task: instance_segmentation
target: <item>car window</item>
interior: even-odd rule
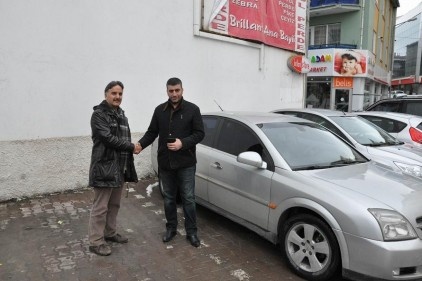
[[[231,154],[236,156],[242,152],[249,151],[256,151],[262,155],[263,148],[259,140],[255,135],[249,128],[242,124],[238,122],[226,119],[223,123],[221,129],[217,143],[216,148],[227,153]]]
[[[402,131],[403,129],[407,127],[406,123],[388,118],[376,116],[362,115],[359,116],[371,122],[380,127],[386,131],[390,133],[398,133]]]
[[[317,115],[309,113],[301,112],[289,111],[291,112],[276,112],[279,113],[294,116],[308,120],[312,121],[321,125],[338,135],[342,138],[347,141],[349,141],[347,137],[334,125],[329,121]]]
[[[422,116],[422,101],[407,101],[406,104],[406,110],[404,113],[416,115]]]
[[[218,129],[219,119],[215,117],[205,116],[204,115],[203,120],[205,134],[204,138],[201,142],[201,144],[213,147],[213,145],[217,130]]]
[[[420,130],[422,130],[422,123],[419,123],[416,128]]]
[[[356,116],[334,116],[336,117],[331,117],[334,122],[341,127],[345,131],[357,142],[363,145],[368,146],[395,145],[399,142],[396,139],[380,128],[372,123],[363,118]]]
[[[328,120],[320,116],[308,113],[302,113],[303,115],[302,119],[303,118],[312,121],[321,125],[340,136],[344,139],[347,140],[347,139],[339,129]]]
[[[293,170],[314,169],[333,167],[337,165],[346,165],[358,162],[364,162],[367,160],[343,141],[338,138],[325,128],[317,124],[296,122],[288,123],[287,122],[279,123],[266,123],[262,128],[263,131],[280,154]]]
[[[401,112],[401,102],[399,101],[391,101],[387,102],[383,102],[367,110],[374,111],[378,111],[397,112]]]

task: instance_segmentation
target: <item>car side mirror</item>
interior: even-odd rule
[[[256,167],[260,169],[265,169],[267,168],[267,164],[266,162],[262,160],[261,156],[256,152],[250,151],[246,151],[248,152],[243,152],[238,155],[237,157],[237,161],[244,164],[249,165]]]

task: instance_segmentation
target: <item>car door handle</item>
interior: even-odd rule
[[[215,162],[212,164],[211,165],[211,166],[217,169],[222,169],[222,166],[219,164],[221,163]]]

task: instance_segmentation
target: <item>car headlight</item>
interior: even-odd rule
[[[369,212],[374,216],[378,223],[381,229],[383,235],[384,241],[394,241],[414,239],[417,237],[416,233],[413,228],[411,224],[400,214],[395,211],[383,209],[368,209]]]
[[[395,163],[397,167],[399,167],[401,171],[405,174],[422,178],[422,167],[417,165],[413,165],[397,162],[393,162]]]

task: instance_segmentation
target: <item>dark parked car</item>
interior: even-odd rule
[[[383,111],[392,112],[405,113],[409,114],[422,116],[422,95],[409,95],[401,97],[380,100],[371,105],[366,108],[366,111]]]

